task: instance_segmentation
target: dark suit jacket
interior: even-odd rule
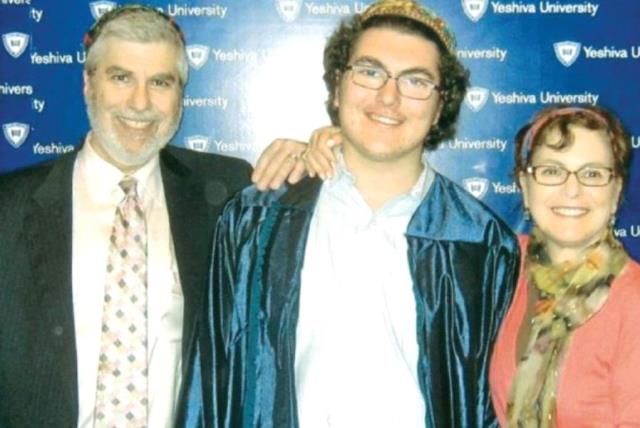
[[[72,174],[76,153],[71,153],[52,162],[0,177],[0,427],[72,427],[77,425],[78,411],[78,393],[75,336],[72,297]],[[171,228],[185,301],[183,336],[183,378],[188,380],[200,321],[202,301],[206,285],[213,228],[224,204],[231,195],[249,183],[250,165],[242,160],[216,155],[198,153],[168,146],[160,153],[160,163]],[[179,413],[184,410],[182,397]]]

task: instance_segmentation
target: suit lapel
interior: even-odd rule
[[[41,394],[58,397],[55,401],[63,408],[56,409],[56,415],[65,415],[64,419],[77,423],[78,408],[76,351],[72,291],[72,253],[71,248],[72,226],[72,189],[73,167],[76,156],[74,152],[56,162],[44,182],[35,192],[24,223],[27,248],[29,252],[35,285],[34,290],[37,295],[33,301],[38,302],[32,315],[35,323],[33,343],[42,350],[36,357],[39,361],[33,361],[31,366],[36,373],[29,373],[35,379],[46,379],[47,383],[42,385]]]
[[[163,183],[169,218],[172,238],[174,245],[184,299],[183,344],[182,342],[183,371],[188,370],[188,363],[195,337],[194,335],[206,285],[209,262],[210,242],[213,226],[212,207],[207,205],[204,190],[204,183],[196,177],[192,170],[166,150],[162,150],[161,155],[161,167]]]

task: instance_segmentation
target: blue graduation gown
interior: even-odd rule
[[[298,427],[294,372],[296,336],[300,290],[300,281],[308,230],[321,185],[317,179],[306,179],[293,187],[263,194],[251,187],[238,194],[227,206],[219,221],[214,245],[207,313],[210,335],[201,342],[201,370],[195,371],[200,378],[191,382],[204,396],[203,408],[198,409],[200,424],[224,428],[257,427]],[[480,202],[443,176],[437,175],[407,227],[408,257],[416,301],[417,337],[419,348],[418,373],[425,402],[425,427],[497,427],[490,399],[488,378],[491,347],[512,297],[519,261],[517,241],[508,227]]]

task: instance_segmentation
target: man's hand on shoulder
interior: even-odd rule
[[[332,149],[343,142],[339,127],[325,127],[315,130],[312,134],[309,143],[302,142],[290,139],[275,139],[265,150],[259,158],[251,179],[259,190],[278,189],[286,181],[291,184],[297,183],[307,174],[312,177],[317,175],[324,180],[333,176],[335,172],[335,165],[336,159]]]
[[[258,189],[262,191],[270,189],[274,190],[280,188],[286,179],[289,183],[294,184],[301,180],[305,174],[305,165],[301,158],[307,147],[306,143],[290,139],[276,139],[270,144],[260,156],[253,173],[251,179]]]

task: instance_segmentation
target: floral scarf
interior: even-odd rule
[[[534,227],[528,247],[526,263],[529,282],[537,288],[540,294],[531,323],[531,330],[526,351],[518,364],[516,375],[511,388],[507,411],[508,425],[515,428],[545,428],[555,426],[556,397],[558,377],[565,351],[569,344],[573,331],[587,321],[601,309],[607,299],[612,280],[620,273],[628,258],[622,246],[610,229],[605,231],[601,239],[589,248],[585,257],[580,261],[552,265],[548,256],[542,234],[538,229]]]

